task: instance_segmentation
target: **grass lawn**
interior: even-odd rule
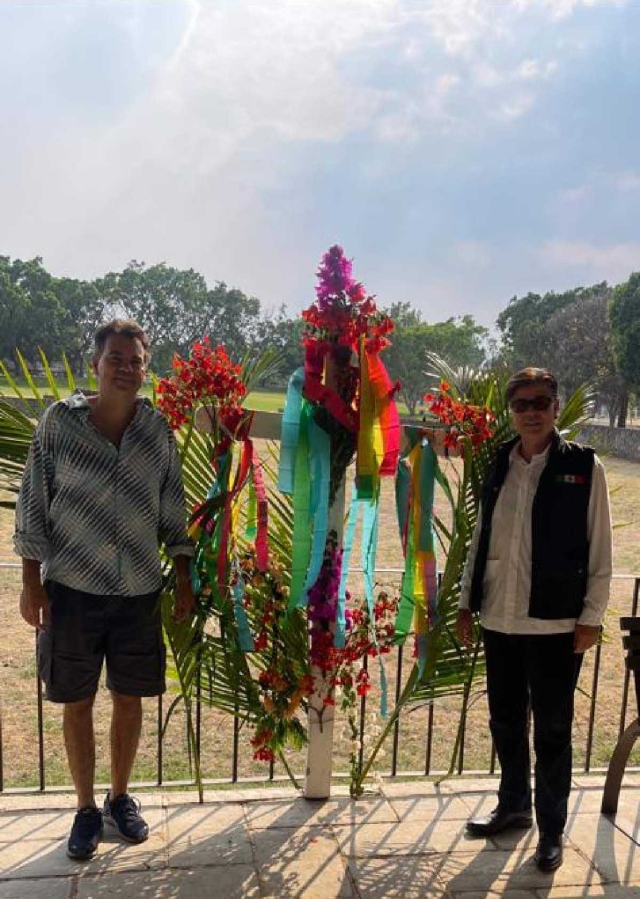
[[[246,408],[259,411],[283,412],[286,398],[286,391],[253,390],[246,398]],[[50,396],[51,392],[45,378],[35,378],[36,387],[41,391],[43,396]],[[14,391],[0,379],[0,396],[15,397]],[[31,394],[31,389],[23,380],[16,380],[18,387],[28,398]],[[152,385],[148,382],[143,385],[141,395],[151,398],[153,391]],[[66,397],[71,392],[66,384],[61,381],[58,387],[61,396]],[[408,410],[404,403],[399,402],[398,406],[400,417],[408,417]],[[79,379],[77,383],[81,389],[86,389],[88,385],[86,380]]]

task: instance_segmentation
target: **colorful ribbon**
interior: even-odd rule
[[[404,642],[412,626],[416,639],[420,675],[424,670],[427,658],[428,643],[427,636],[431,628],[437,623],[438,609],[438,587],[435,532],[433,524],[433,508],[435,481],[438,471],[437,458],[427,439],[421,439],[409,450],[408,457],[401,460],[396,481],[396,498],[400,531],[405,559],[400,601],[395,627],[398,642]]]

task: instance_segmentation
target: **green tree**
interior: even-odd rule
[[[135,319],[145,330],[150,338],[153,358],[153,368],[159,373],[164,373],[171,363],[173,353],[186,351],[189,343],[204,334],[198,332],[197,324],[199,309],[206,303],[207,287],[204,277],[192,270],[183,271],[167,266],[163,263],[148,267],[134,259],[122,272],[110,272],[99,282],[98,287],[110,306],[120,314]]]
[[[242,358],[253,345],[260,311],[260,300],[246,295],[237,289],[229,289],[220,281],[210,290],[203,276],[192,269],[180,270],[162,263],[148,267],[134,260],[121,273],[111,272],[99,283],[99,288],[112,307],[139,322],[148,334],[151,342],[154,370],[161,374],[169,370],[174,353],[186,354],[194,341],[209,335],[213,344],[222,343],[233,358]]]
[[[13,363],[17,347],[31,364],[39,364],[39,349],[43,350],[50,359],[58,361],[64,353],[77,374],[82,373],[85,360],[91,348],[93,333],[105,316],[105,300],[95,283],[68,278],[56,278],[45,269],[40,258],[24,261],[0,256],[0,357]]]
[[[429,385],[427,354],[436,354],[454,369],[470,370],[479,368],[486,359],[484,344],[488,335],[487,329],[475,322],[473,316],[469,315],[432,324],[423,322],[419,312],[407,304],[396,304],[386,311],[393,319],[397,327],[391,336],[392,346],[385,351],[384,358],[392,378],[401,381],[400,395],[406,405],[411,416],[415,416],[419,404]]]
[[[69,324],[65,338],[63,350],[73,371],[79,376],[83,373],[85,365],[93,351],[93,337],[100,324],[110,317],[111,310],[99,287],[99,282],[90,282],[67,278],[60,278],[55,280],[55,291],[65,311]],[[62,353],[60,352],[51,358],[59,358]]]
[[[198,307],[194,322],[196,335],[209,334],[213,343],[222,343],[233,358],[240,359],[255,348],[258,336],[258,327],[260,319],[260,302],[257,298],[248,296],[236,288],[228,288],[224,282],[216,282],[215,287],[207,291],[204,303]]]
[[[45,269],[40,258],[24,261],[17,259],[12,261],[7,257],[0,257],[0,325],[2,332],[0,343],[2,357],[13,361],[17,347],[31,363],[37,363],[39,347],[52,358],[59,358],[73,338],[77,326],[71,314],[67,312],[55,278]]]
[[[626,386],[617,426],[624,427],[626,423],[629,390],[640,390],[640,354],[637,350],[640,346],[640,273],[632,273],[628,280],[615,288],[609,309],[612,334],[613,351],[618,371]]]
[[[590,381],[597,393],[597,403],[606,406],[612,427],[621,407],[621,400],[624,394],[624,382],[619,376],[614,356],[611,326],[608,309],[614,290],[604,283],[584,291],[578,300],[553,314],[542,331],[541,363],[557,376],[563,396],[569,396],[581,385]]]
[[[302,343],[302,336],[305,324],[304,320],[299,316],[290,316],[285,305],[281,305],[277,311],[264,313],[258,323],[256,331],[257,352],[261,353],[270,348],[281,354],[277,369],[265,382],[265,386],[276,388],[285,388],[293,372],[304,363],[304,351]]]
[[[545,366],[541,357],[545,346],[545,332],[548,321],[556,313],[580,299],[586,289],[580,287],[563,293],[548,292],[542,296],[531,292],[520,298],[514,296],[503,311],[498,315],[497,323],[502,336],[505,361],[514,370],[531,365]]]

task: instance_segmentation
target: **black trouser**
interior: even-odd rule
[[[509,635],[484,629],[490,726],[502,772],[499,793],[499,806],[512,811],[522,811],[531,809],[530,755],[529,750],[529,708],[531,708],[534,728],[535,770],[535,806],[537,823],[541,833],[558,835],[563,831],[567,816],[567,803],[570,790],[572,766],[572,730],[575,688],[583,656],[573,652],[574,633],[542,635]]]

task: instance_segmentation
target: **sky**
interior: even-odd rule
[[[189,268],[260,298],[265,307],[305,308],[314,298],[314,273],[323,252],[337,242],[354,261],[354,274],[383,305],[409,301],[431,322],[469,313],[489,327],[512,296],[624,279],[640,266],[640,0],[175,0],[0,0],[0,254],[24,259],[39,255],[52,273],[86,279],[122,269],[132,259]]]

